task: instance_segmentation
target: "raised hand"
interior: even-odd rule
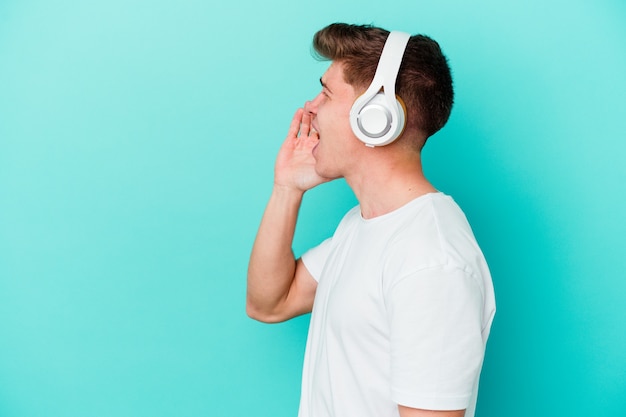
[[[315,158],[313,157],[312,150],[319,141],[318,133],[311,127],[311,115],[300,107],[296,112],[293,118],[286,138],[278,154],[275,166],[275,185],[298,190],[303,192],[329,180],[330,179],[319,176],[315,170]]]
[[[315,160],[311,152],[320,138],[311,126],[312,115],[300,108],[294,115],[287,136],[278,154],[275,166],[275,183],[258,231],[252,251],[248,268],[248,277],[246,311],[250,317],[266,322],[279,322],[311,311],[317,286],[317,282],[310,274],[302,262],[295,259],[292,247],[296,223],[304,192],[309,189],[328,180],[315,173]]]

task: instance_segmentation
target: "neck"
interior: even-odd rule
[[[362,216],[367,219],[376,217],[394,211],[417,197],[437,191],[423,175],[420,153],[414,152],[399,152],[394,148],[379,148],[367,149],[364,153],[359,169],[355,171],[353,175],[347,175],[345,179],[355,194],[360,204]]]

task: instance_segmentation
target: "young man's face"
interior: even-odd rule
[[[341,63],[333,62],[321,78],[322,90],[319,95],[305,105],[305,109],[313,114],[312,126],[318,132],[320,140],[317,146],[313,150],[313,155],[316,160],[316,170],[319,175],[328,178],[336,178],[344,176],[350,164],[351,149],[362,145],[351,130],[349,119],[349,113],[353,103],[357,97],[353,87],[345,82],[343,76],[343,68]]]

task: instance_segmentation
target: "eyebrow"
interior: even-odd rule
[[[328,89],[328,86],[323,80],[321,76],[319,80],[323,88],[327,89],[332,95],[332,91],[329,87]]]

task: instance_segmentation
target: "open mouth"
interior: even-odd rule
[[[319,136],[319,131],[318,127],[315,122],[316,121],[312,121],[311,124],[311,131],[313,131],[317,133]]]

